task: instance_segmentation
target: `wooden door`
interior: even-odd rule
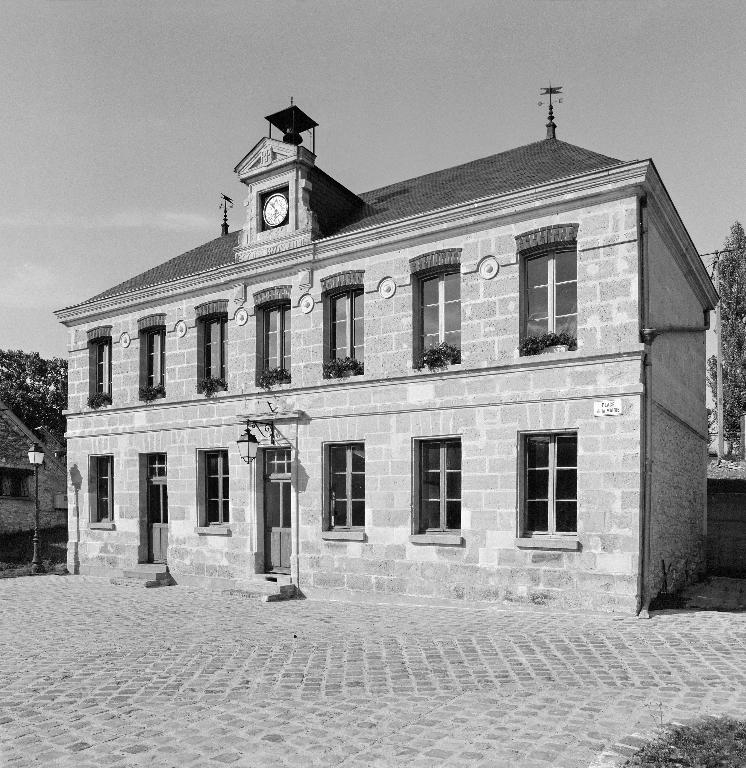
[[[168,498],[166,476],[166,459],[165,454],[153,454],[148,457],[148,486],[147,490],[148,500],[148,561],[155,563],[166,563],[168,540]]]
[[[267,572],[290,573],[291,538],[291,495],[290,468],[290,452],[286,449],[265,451],[264,516],[264,539],[265,565]]]

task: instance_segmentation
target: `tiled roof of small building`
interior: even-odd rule
[[[623,162],[556,139],[546,139],[457,166],[396,183],[359,195],[363,203],[352,219],[339,228],[332,236],[361,230],[411,216],[494,195],[502,194],[617,165]],[[86,303],[204,272],[234,262],[233,248],[238,244],[240,229],[193,249],[88,299]]]

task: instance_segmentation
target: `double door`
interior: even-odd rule
[[[290,449],[266,449],[264,453],[264,540],[265,568],[267,572],[282,573],[290,573],[291,537],[291,498],[292,494]]]

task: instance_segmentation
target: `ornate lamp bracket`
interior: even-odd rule
[[[277,433],[273,421],[267,421],[247,420],[247,430],[255,431],[265,440],[269,440],[271,445],[277,445],[276,438]]]

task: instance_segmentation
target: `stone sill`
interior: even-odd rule
[[[212,525],[214,526],[195,527],[194,532],[199,535],[226,536],[231,536],[231,529],[225,525]]]
[[[107,530],[111,531],[116,530],[115,524],[112,522],[90,522],[88,528],[95,530]]]
[[[452,532],[434,532],[430,533],[412,534],[409,538],[410,543],[421,545],[437,545],[460,546],[464,545],[464,540],[460,533]]]
[[[335,530],[322,531],[321,536],[322,540],[355,541],[359,541],[363,542],[367,541],[366,532],[363,530],[343,530],[333,529]]]
[[[580,543],[578,539],[573,537],[549,537],[536,536],[532,537],[515,538],[515,543],[518,548],[527,549],[542,549],[557,550],[578,551],[580,548]]]

